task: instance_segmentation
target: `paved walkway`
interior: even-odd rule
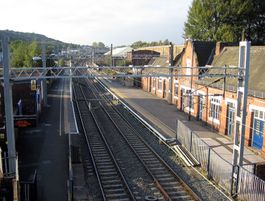
[[[140,89],[132,87],[126,87],[117,81],[113,80],[103,80],[106,85],[117,95],[125,101],[135,110],[140,114],[145,117],[148,121],[153,123],[158,130],[162,131],[161,133],[168,139],[176,137],[176,121],[180,120],[184,122],[186,121],[188,117],[185,113],[178,110],[176,106],[168,104],[168,102]],[[203,139],[209,146],[214,147],[215,151],[229,161],[233,160],[232,159],[233,142],[228,138],[215,132],[210,129],[205,127],[200,121],[192,120],[191,122],[187,122],[186,125],[193,131],[197,133],[199,137]],[[252,163],[265,162],[261,157],[255,154],[246,147],[244,155],[245,162]]]
[[[67,200],[67,190],[68,168],[68,133],[70,132],[69,121],[69,83],[65,80],[56,80],[48,95],[48,107],[46,107],[42,113],[41,121],[36,128],[27,128],[19,134],[18,148],[20,180],[28,180],[34,171],[37,170],[38,176],[38,200],[43,201],[50,201]]]

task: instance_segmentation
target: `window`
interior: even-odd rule
[[[187,66],[186,71],[186,75],[191,75],[191,68],[187,68],[192,66],[191,63],[191,59],[186,59],[186,68]]]
[[[153,85],[154,90],[156,86],[156,80],[157,79],[153,78],[153,84],[152,82]]]
[[[220,101],[221,103],[220,99],[216,98],[211,98],[210,107],[210,115],[209,115],[211,118],[219,121],[220,104]]]
[[[174,96],[178,96],[178,91],[179,87],[178,82],[175,82],[174,87]]]
[[[263,148],[263,144],[265,121],[265,112],[263,108],[259,108],[257,107],[254,109],[252,109],[253,115],[252,133],[252,139],[251,146],[260,150]]]
[[[186,92],[185,103],[186,107],[193,109],[194,109],[194,108],[193,93],[192,95],[191,90],[186,90]]]
[[[256,119],[265,120],[265,116],[264,111],[260,111],[255,109],[253,109],[254,117]]]
[[[162,90],[162,79],[159,79],[158,86],[158,90]]]

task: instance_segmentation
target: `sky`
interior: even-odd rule
[[[138,40],[147,41],[156,41],[168,39],[174,43],[179,44],[183,44],[183,29],[192,0],[2,0],[1,5],[0,20],[0,30],[10,30],[26,32],[32,32],[47,35],[45,36],[66,42],[85,45],[91,44],[95,41],[105,43],[108,47],[112,42],[115,46],[120,45],[128,45]]]

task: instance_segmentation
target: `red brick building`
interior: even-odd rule
[[[233,67],[238,66],[239,48],[237,44],[223,43],[219,43],[194,41],[188,40],[185,45],[182,51],[178,53],[175,59],[175,65],[185,67],[193,67],[191,68],[183,68],[175,71],[175,74],[187,76],[183,77],[177,76],[171,82],[166,77],[154,78],[142,78],[142,88],[146,91],[150,92],[161,98],[167,99],[171,103],[176,105],[178,109],[187,113],[198,120],[203,121],[215,128],[218,132],[227,136],[233,138],[235,113],[237,96],[237,78],[232,78],[224,79],[219,77],[215,78],[208,78],[200,79],[198,75],[205,75],[206,73],[225,74],[224,69],[215,68],[211,68],[212,66],[219,67],[229,66]],[[264,130],[265,122],[265,82],[263,78],[265,74],[264,68],[265,64],[265,46],[252,46],[250,52],[250,64],[249,93],[247,107],[246,132],[245,144],[251,147],[265,158],[265,134]],[[168,73],[168,69],[161,69],[155,73]],[[225,73],[238,73],[234,70],[229,70]],[[144,69],[145,72],[155,72],[155,70]],[[207,68],[198,68],[198,66],[206,66]],[[169,87],[170,82],[173,86]]]

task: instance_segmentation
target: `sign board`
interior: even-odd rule
[[[36,91],[37,87],[36,86],[36,80],[31,80],[31,89],[32,91]]]

